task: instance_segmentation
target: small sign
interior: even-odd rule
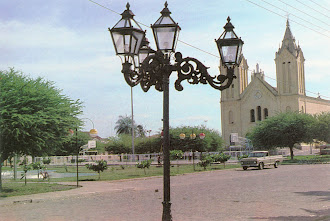
[[[231,142],[239,142],[238,137],[238,133],[232,133],[230,134]]]
[[[96,141],[94,140],[89,140],[88,143],[88,149],[95,148],[96,148]]]

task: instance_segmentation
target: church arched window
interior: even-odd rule
[[[264,108],[264,119],[267,119],[268,117],[268,109],[266,108]]]
[[[261,108],[259,105],[257,108],[257,120],[260,121],[261,121],[261,115],[262,117],[261,112]]]
[[[255,111],[256,110],[252,109],[250,111],[250,122],[255,122]]]
[[[234,123],[233,112],[231,111],[229,111],[229,124],[233,124]]]

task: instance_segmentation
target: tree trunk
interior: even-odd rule
[[[293,150],[293,146],[290,147],[290,152],[291,160],[293,160],[293,155],[294,157]]]
[[[27,173],[26,171],[24,177],[25,175],[25,185],[27,185]]]
[[[2,192],[2,174],[1,176],[2,170],[2,160],[0,156],[0,192]]]

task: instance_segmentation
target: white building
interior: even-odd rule
[[[242,55],[239,67],[235,67],[235,72],[236,78],[230,88],[221,92],[221,113],[222,135],[227,145],[230,143],[230,133],[238,133],[238,136],[245,137],[246,133],[255,125],[257,121],[261,121],[280,112],[293,111],[299,111],[305,113],[313,114],[323,112],[330,112],[330,101],[319,98],[315,98],[306,96],[305,89],[305,81],[304,58],[302,50],[299,45],[297,46],[294,38],[291,32],[289,23],[287,20],[286,28],[282,44],[275,56],[276,72],[277,88],[273,87],[264,80],[264,72],[260,70],[258,64],[255,71],[252,74],[250,83],[248,83],[248,66],[247,61]],[[225,71],[225,67],[220,67],[221,71]]]

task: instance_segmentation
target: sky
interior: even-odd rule
[[[1,0],[0,5],[0,70],[8,70],[13,68],[33,78],[42,77],[52,82],[66,95],[74,100],[80,99],[84,105],[81,117],[85,123],[83,130],[91,130],[93,122],[101,137],[115,136],[114,126],[119,116],[131,116],[131,89],[126,83],[121,72],[121,59],[116,56],[108,28],[112,28],[121,17],[119,14],[125,10],[127,1],[113,0],[58,0],[54,1],[34,0]],[[172,18],[182,27],[176,51],[182,52],[183,57],[193,57],[201,61],[208,69],[210,75],[214,76],[219,74],[219,54],[215,41],[221,34],[229,16],[237,34],[244,42],[243,53],[249,64],[249,78],[257,63],[264,72],[268,83],[275,87],[275,55],[282,41],[286,26],[286,19],[289,18],[291,30],[305,57],[305,73],[307,96],[317,97],[318,92],[321,97],[330,100],[330,1],[326,0],[230,0],[214,0],[210,1],[194,0],[187,1],[177,0],[169,0],[168,5]],[[220,92],[208,85],[191,85],[183,82],[184,90],[180,92],[175,90],[176,73],[173,71],[170,82],[170,127],[203,125],[221,132]],[[133,88],[133,106],[135,123],[142,125],[153,134],[159,133],[162,127],[162,94],[152,88],[145,94],[139,85]],[[150,27],[159,17],[165,1],[155,0],[130,0],[130,8],[135,15],[135,20],[148,26],[141,26],[146,32],[152,48],[156,48]],[[211,55],[195,48],[209,52]],[[183,42],[194,46],[189,46]]]

